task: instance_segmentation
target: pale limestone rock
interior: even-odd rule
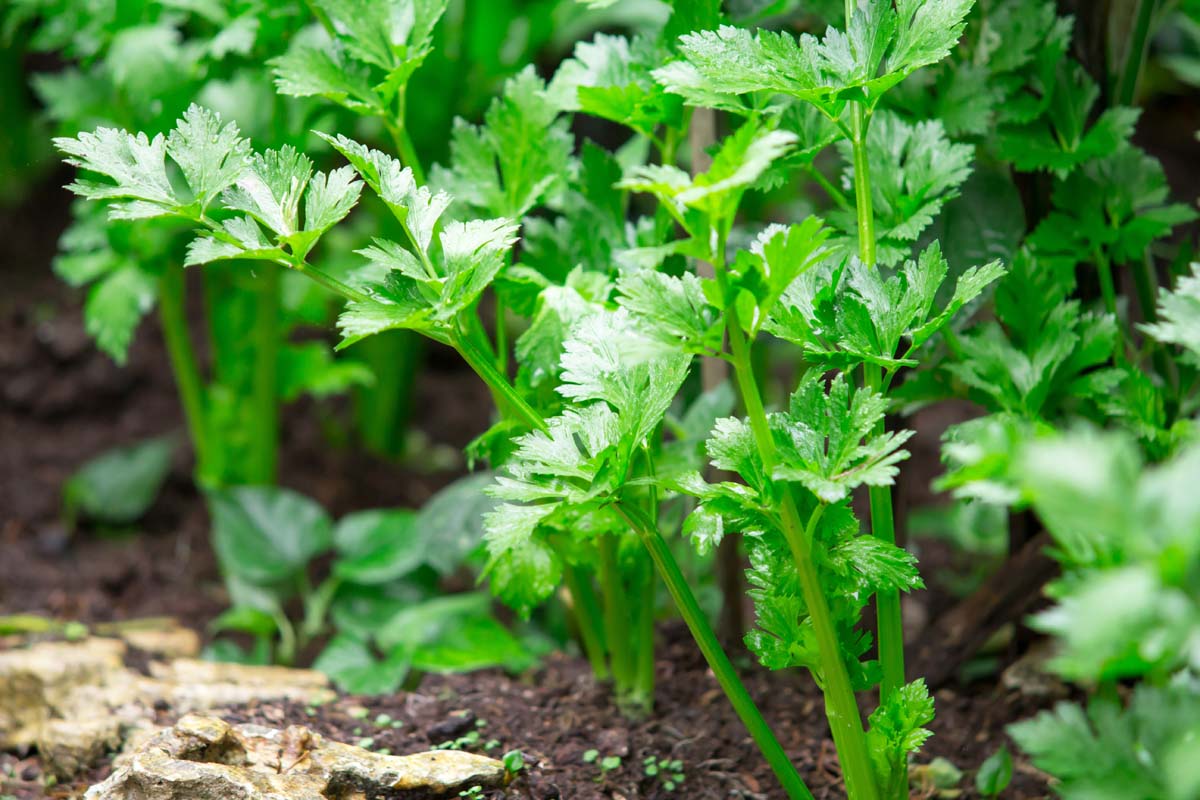
[[[0,749],[28,746],[37,741],[43,726],[50,719],[63,717],[74,707],[74,693],[79,686],[99,686],[106,683],[109,675],[123,669],[124,643],[113,639],[93,638],[78,642],[46,642],[31,647],[0,652]]]
[[[151,654],[168,658],[194,658],[199,655],[201,648],[201,639],[195,631],[176,625],[167,626],[129,627],[119,631],[119,636],[130,645]]]
[[[187,659],[150,663],[150,677],[125,667],[126,642],[115,638],[94,637],[75,642],[41,642],[28,647],[0,651],[0,750],[36,746],[60,778],[84,768],[104,754],[118,749],[123,741],[145,739],[146,731],[156,731],[154,705],[165,702],[176,714],[259,701],[325,702],[335,696],[323,675],[314,671],[211,663]],[[182,637],[171,634],[154,648],[176,652],[190,649]],[[112,632],[126,637],[131,630],[147,630],[135,626]]]
[[[49,720],[42,726],[37,744],[45,769],[59,778],[69,778],[95,765],[108,753],[120,747],[122,739],[121,724],[117,718]]]
[[[299,725],[282,731],[255,725],[232,726],[217,718],[192,714],[150,739],[104,782],[88,789],[86,800],[316,800],[350,800],[363,797],[423,797],[451,795],[476,784],[488,788],[502,785],[505,778],[503,763],[490,758],[458,751],[443,751],[404,756],[388,756],[328,740]]]
[[[163,697],[173,709],[180,713],[267,700],[271,701],[324,702],[336,696],[328,688],[328,678],[317,671],[268,666],[252,666],[229,663],[219,663],[188,659],[176,659],[170,662],[151,662],[150,673],[164,688]]]

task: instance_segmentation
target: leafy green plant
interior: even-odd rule
[[[237,487],[208,493],[214,524],[214,543],[234,606],[212,623],[213,632],[241,632],[255,637],[257,654],[290,664],[307,646],[335,629],[314,664],[345,690],[358,693],[393,692],[414,673],[464,671],[499,665],[518,671],[533,662],[529,650],[492,616],[488,596],[478,593],[438,596],[439,576],[458,567],[468,551],[450,552],[443,536],[440,554],[430,555],[440,530],[432,516],[406,511],[365,511],[348,515],[335,524],[314,501],[288,490],[265,487]],[[328,576],[313,585],[313,562],[332,552]],[[286,613],[293,597],[303,606],[303,618],[294,622]]]

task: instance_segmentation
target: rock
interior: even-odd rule
[[[194,658],[199,655],[201,648],[201,640],[196,632],[180,625],[173,618],[163,620],[149,620],[144,624],[118,624],[115,628],[114,633],[133,647],[153,655],[166,658]]]
[[[335,696],[324,676],[314,671],[211,663],[184,658],[148,663],[149,677],[124,665],[129,646],[119,638],[92,637],[76,642],[40,642],[27,647],[0,651],[0,750],[36,747],[57,777],[66,778],[89,766],[104,754],[120,749],[122,742],[139,742],[158,730],[154,722],[157,709],[169,709],[178,714],[246,703],[292,700],[304,703],[326,702]],[[133,625],[111,632],[137,643],[139,649],[159,654],[194,651],[190,638],[169,627]]]
[[[497,760],[459,751],[439,751],[406,756],[383,755],[329,740],[300,725],[281,730],[247,724],[232,726],[216,717],[192,714],[150,739],[105,781],[90,788],[85,800],[299,800],[352,800],[365,797],[388,798],[446,796],[475,785],[493,789],[505,783],[504,765]]]
[[[120,747],[122,739],[121,722],[114,717],[93,719],[49,720],[42,726],[37,744],[43,763],[43,769],[61,779],[67,779],[95,765],[108,753]]]
[[[476,720],[476,716],[470,709],[453,712],[446,718],[430,726],[426,731],[427,737],[433,742],[438,743],[455,738],[474,727]]]
[[[318,703],[330,701],[336,694],[329,689],[328,679],[321,672],[280,667],[211,662],[192,659],[176,659],[169,662],[151,662],[150,675],[164,686],[163,696],[175,711],[183,713],[259,701],[274,701],[291,700],[304,703]]]
[[[124,643],[111,639],[93,638],[78,642],[46,642],[28,648],[0,651],[0,749],[9,749],[31,745],[38,740],[43,726],[49,719],[65,717],[74,704],[73,696],[77,687],[84,685],[100,686],[111,673],[123,669]]]

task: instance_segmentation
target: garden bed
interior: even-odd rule
[[[0,614],[33,612],[88,623],[169,614],[200,631],[228,605],[208,542],[206,514],[181,464],[137,536],[84,531],[69,536],[58,520],[58,485],[84,459],[122,441],[171,431],[180,425],[158,337],[140,336],[123,371],[86,346],[71,348],[63,343],[84,338],[74,302],[46,275],[27,284],[32,295],[56,298],[35,316],[26,305],[4,305],[0,327],[3,364],[35,384],[24,395],[7,386],[0,407],[0,434],[4,439],[0,533]],[[782,797],[777,784],[682,628],[677,622],[660,630],[655,714],[634,722],[617,713],[606,688],[596,683],[585,660],[553,655],[538,669],[516,678],[497,671],[426,677],[417,690],[388,697],[343,697],[328,705],[268,704],[230,709],[224,718],[282,727],[297,723],[345,743],[370,738],[372,748],[414,753],[468,735],[462,746],[497,755],[514,748],[526,754],[529,770],[508,794],[533,798]],[[315,457],[321,440],[310,409],[301,408],[286,425],[283,483],[302,488],[337,511],[372,505],[416,505],[454,476],[453,472],[427,474],[336,452],[331,460]],[[951,685],[938,692],[935,734],[917,760],[921,765],[941,756],[964,771],[960,797],[974,797],[970,772],[1005,741],[1003,727],[1048,704],[1002,685],[997,674],[966,687]],[[842,796],[840,777],[818,692],[806,675],[772,676],[741,659],[749,689],[819,800]],[[466,375],[434,369],[422,375],[419,421],[432,441],[456,446],[486,419],[487,400]],[[19,798],[72,797],[107,773],[105,765],[71,783],[46,787],[36,755],[0,754],[0,791]],[[1008,798],[1045,797],[1045,779],[1019,760]],[[647,758],[681,762],[685,785],[667,792],[662,776],[646,776]],[[953,596],[936,588],[912,596],[912,610],[931,620]],[[935,575],[950,555],[930,542],[923,553],[928,574]],[[620,766],[602,769],[604,758],[620,758]],[[168,708],[159,722],[173,720]]]

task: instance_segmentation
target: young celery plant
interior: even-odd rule
[[[704,283],[703,296],[724,316],[732,360],[749,421],[717,430],[709,449],[718,465],[739,471],[761,505],[757,511],[731,486],[717,489],[698,481],[690,490],[704,501],[691,530],[718,536],[727,516],[746,524],[764,525],[762,506],[774,510],[765,523],[779,533],[798,576],[801,607],[780,602],[778,563],[758,549],[762,568],[756,567],[761,628],[748,640],[764,661],[775,667],[804,664],[814,671],[826,692],[830,721],[852,797],[907,797],[906,760],[895,723],[906,715],[919,726],[933,711],[922,683],[904,684],[898,594],[920,583],[909,557],[893,545],[889,489],[902,438],[883,431],[884,396],[898,367],[916,364],[911,355],[1001,272],[996,263],[964,273],[948,306],[934,313],[934,295],[949,271],[936,245],[886,280],[876,267],[868,121],[882,94],[913,71],[943,58],[957,42],[970,1],[847,4],[847,34],[831,29],[822,40],[726,27],[681,38],[682,59],[655,71],[655,76],[692,106],[718,107],[750,120],[723,145],[714,162],[727,161],[724,171],[696,178],[647,169],[635,172],[626,184],[658,195],[690,237],[678,247],[709,254],[718,270],[716,281]],[[781,131],[761,132],[764,108],[768,127],[775,124],[770,100],[782,94],[814,108],[849,141],[856,211],[838,239],[831,239],[831,255],[857,249],[849,264],[804,262],[817,246],[816,230],[765,231],[753,250],[730,263],[725,250],[736,209],[711,201],[712,187],[753,182],[792,147],[796,137]],[[750,347],[759,329],[800,345],[812,364],[845,371],[862,365],[865,387],[849,400],[842,377],[830,389],[823,414],[842,419],[839,443],[851,431],[863,440],[856,455],[835,451],[834,436],[800,458],[829,470],[840,459],[864,459],[838,478],[848,484],[835,491],[796,463],[795,443],[824,428],[811,415],[818,406],[810,373],[792,400],[790,433],[788,415],[767,415],[751,368]],[[866,484],[871,496],[875,542],[859,568],[877,578],[865,594],[875,593],[880,611],[880,665],[858,665],[867,644],[851,630],[861,608],[839,596],[835,582],[810,565],[829,563],[825,553],[840,529],[853,529],[853,520],[828,528],[823,520],[853,486]],[[968,172],[955,148],[929,188],[918,188],[922,172],[906,177],[900,163],[888,189],[922,194],[925,218],[897,219],[887,230],[890,263],[902,259],[911,242]],[[879,679],[881,704],[864,734],[853,688],[865,688]],[[787,620],[801,610],[810,632],[801,636]],[[940,128],[925,126],[919,135],[939,137]],[[888,571],[868,566],[875,558],[892,566]],[[805,491],[786,488],[788,480],[799,480]],[[646,305],[647,318],[662,317]],[[847,49],[847,41],[871,43]],[[890,203],[893,212],[911,204]]]
[[[518,607],[542,600],[565,569],[569,586],[580,579],[550,539],[535,534],[540,524],[556,512],[580,523],[580,513],[621,517],[641,541],[726,693],[774,769],[790,798],[812,797],[748,695],[716,639],[653,520],[653,503],[637,499],[638,487],[628,487],[635,464],[649,465],[641,444],[658,425],[686,370],[687,358],[640,369],[603,358],[609,343],[621,340],[620,325],[605,327],[608,317],[597,317],[592,337],[569,346],[564,361],[565,396],[592,405],[548,420],[529,404],[498,369],[474,316],[478,296],[500,269],[499,249],[511,245],[512,226],[503,219],[450,224],[443,233],[441,266],[428,253],[433,225],[449,199],[415,187],[388,157],[339,137],[332,141],[405,224],[413,251],[382,247],[374,257],[394,266],[391,281],[365,298],[355,289],[346,295],[351,302],[339,323],[346,343],[391,327],[410,327],[456,348],[492,391],[503,414],[532,431],[519,439],[512,477],[501,482],[498,493],[512,500],[541,501],[534,505],[505,504],[488,518],[491,580]],[[642,636],[640,660],[623,654],[611,669],[628,671],[635,686],[646,686],[651,641]],[[640,631],[651,631],[650,608],[642,608]],[[625,411],[623,434],[612,406]],[[610,623],[608,635],[623,635],[625,630]],[[602,635],[594,629],[587,639],[597,645]],[[585,604],[590,594],[578,589],[577,598]],[[592,519],[608,537],[613,530]]]

